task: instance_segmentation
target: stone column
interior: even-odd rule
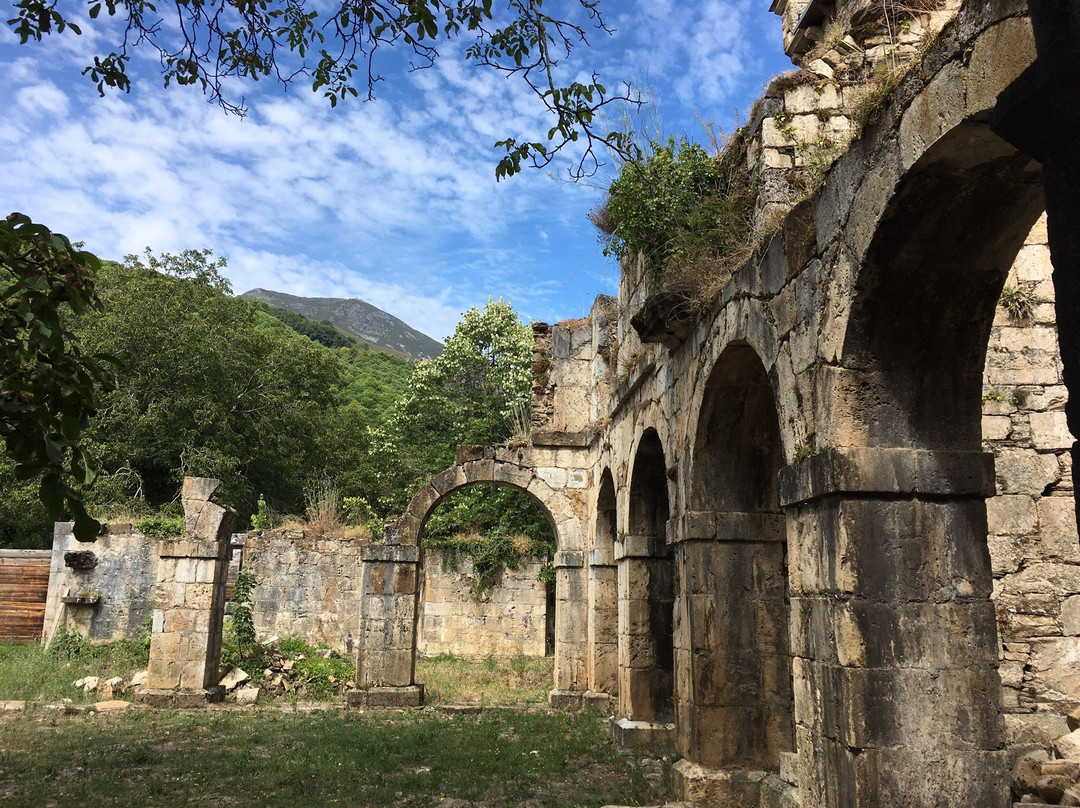
[[[674,729],[673,685],[674,662],[673,658],[674,582],[673,564],[664,537],[626,535],[615,546],[615,557],[618,567],[618,643],[619,719],[612,725],[615,738],[620,745],[645,747],[666,743]]]
[[[555,602],[555,675],[554,688],[549,695],[549,702],[552,707],[568,709],[579,709],[583,703],[583,695],[587,687],[587,590],[584,565],[584,552],[577,550],[556,551],[554,562],[556,579]]]
[[[397,522],[388,520],[383,544],[373,544],[363,549],[361,583],[362,600],[358,644],[357,677],[358,688],[347,693],[347,704],[351,707],[417,707],[423,705],[423,686],[414,683],[416,645],[418,582],[420,547],[414,544],[398,544]]]
[[[617,570],[612,549],[590,551],[588,571],[588,689],[595,694],[612,694],[616,692],[618,680],[618,607]]]
[[[136,696],[136,701],[154,706],[197,707],[224,699],[224,689],[218,685],[223,620],[231,534],[236,518],[236,512],[211,500],[212,495],[220,485],[219,479],[184,478],[182,497],[186,523],[184,539],[159,541],[158,582],[153,590],[154,606],[147,688]]]
[[[1002,719],[995,614],[990,598],[991,580],[984,499],[994,494],[993,457],[985,453],[881,448],[830,449],[781,471],[780,499],[787,508],[795,707],[801,808],[928,808],[945,805],[1003,808],[1008,804],[1009,772]]]

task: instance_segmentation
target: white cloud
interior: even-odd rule
[[[283,94],[271,82],[245,87],[251,112],[245,120],[228,116],[189,88],[160,89],[155,60],[143,50],[133,64],[145,72],[130,95],[111,93],[102,99],[80,71],[96,50],[107,50],[108,36],[86,25],[83,37],[54,37],[40,46],[13,46],[10,32],[0,33],[0,90],[20,111],[0,119],[0,207],[25,212],[110,258],[151,246],[160,252],[207,246],[230,259],[229,274],[238,292],[257,285],[295,294],[360,296],[438,338],[447,335],[462,310],[502,294],[534,318],[557,319],[587,311],[594,291],[611,291],[610,264],[600,257],[584,215],[600,194],[594,189],[551,182],[538,171],[495,184],[493,142],[508,137],[535,139],[552,124],[525,84],[464,62],[460,45],[445,48],[433,69],[388,76],[376,103],[344,102],[335,109],[303,85]],[[564,73],[583,79],[594,65],[610,87],[623,77],[653,75],[667,98],[677,98],[685,105],[726,104],[754,60],[747,40],[750,0],[708,0],[698,3],[638,0],[628,13],[607,12],[618,35],[591,34],[592,49],[577,48]]]

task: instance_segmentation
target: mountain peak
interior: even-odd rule
[[[271,290],[256,288],[243,293],[240,297],[263,302],[270,306],[293,311],[315,322],[327,320],[344,333],[374,347],[404,356],[411,360],[428,359],[440,355],[443,349],[442,344],[410,326],[398,318],[359,298],[315,298],[301,297]]]

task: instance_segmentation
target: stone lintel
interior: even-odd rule
[[[994,457],[989,453],[974,451],[936,451],[901,448],[842,447],[821,452],[781,469],[779,476],[779,499],[783,507],[838,494],[917,495],[990,498],[995,494]]]
[[[408,563],[418,563],[420,556],[420,547],[416,545],[385,545],[375,544],[363,548],[361,555],[363,562]]]
[[[228,556],[230,549],[230,542],[227,536],[224,540],[167,539],[159,541],[158,548],[158,555],[163,558],[188,558],[211,559],[222,559]]]
[[[423,706],[424,700],[424,687],[421,683],[399,687],[383,686],[349,690],[346,695],[346,707],[354,709],[388,709],[417,708]]]
[[[786,516],[780,513],[689,511],[674,520],[674,530],[668,530],[672,542],[694,541],[698,540],[740,542],[770,542],[786,540]]]
[[[619,747],[647,751],[665,752],[674,746],[676,728],[674,723],[661,723],[642,721],[636,721],[623,717],[611,721],[611,731],[613,740]]]
[[[225,697],[225,688],[220,685],[208,688],[192,690],[144,689],[133,694],[132,701],[134,703],[156,708],[195,709],[204,708],[211,704],[223,702]]]
[[[575,432],[549,431],[537,431],[530,434],[529,439],[532,446],[549,447],[584,448],[589,445],[589,434],[583,431]]]
[[[581,551],[574,551],[564,550],[555,553],[553,564],[555,568],[580,568],[584,566],[584,553]]]
[[[678,800],[725,808],[739,808],[743,806],[758,805],[760,798],[760,784],[768,773],[758,770],[737,768],[725,769],[715,769],[704,767],[684,758],[675,763],[672,771],[674,789]]]
[[[599,549],[589,551],[589,566],[596,567],[615,566],[614,549]]]
[[[667,557],[669,553],[665,537],[626,535],[616,542],[614,556],[616,561],[625,558],[638,557],[642,558],[659,557]]]

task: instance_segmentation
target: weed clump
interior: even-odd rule
[[[720,154],[710,154],[703,146],[686,139],[651,142],[646,158],[626,163],[610,187],[606,201],[588,215],[591,222],[598,228],[605,255],[621,258],[631,252],[643,256],[651,290],[683,290],[703,298],[723,285],[747,256],[753,232],[753,211],[756,194],[756,171],[746,168],[744,149],[745,133],[740,129]]]

